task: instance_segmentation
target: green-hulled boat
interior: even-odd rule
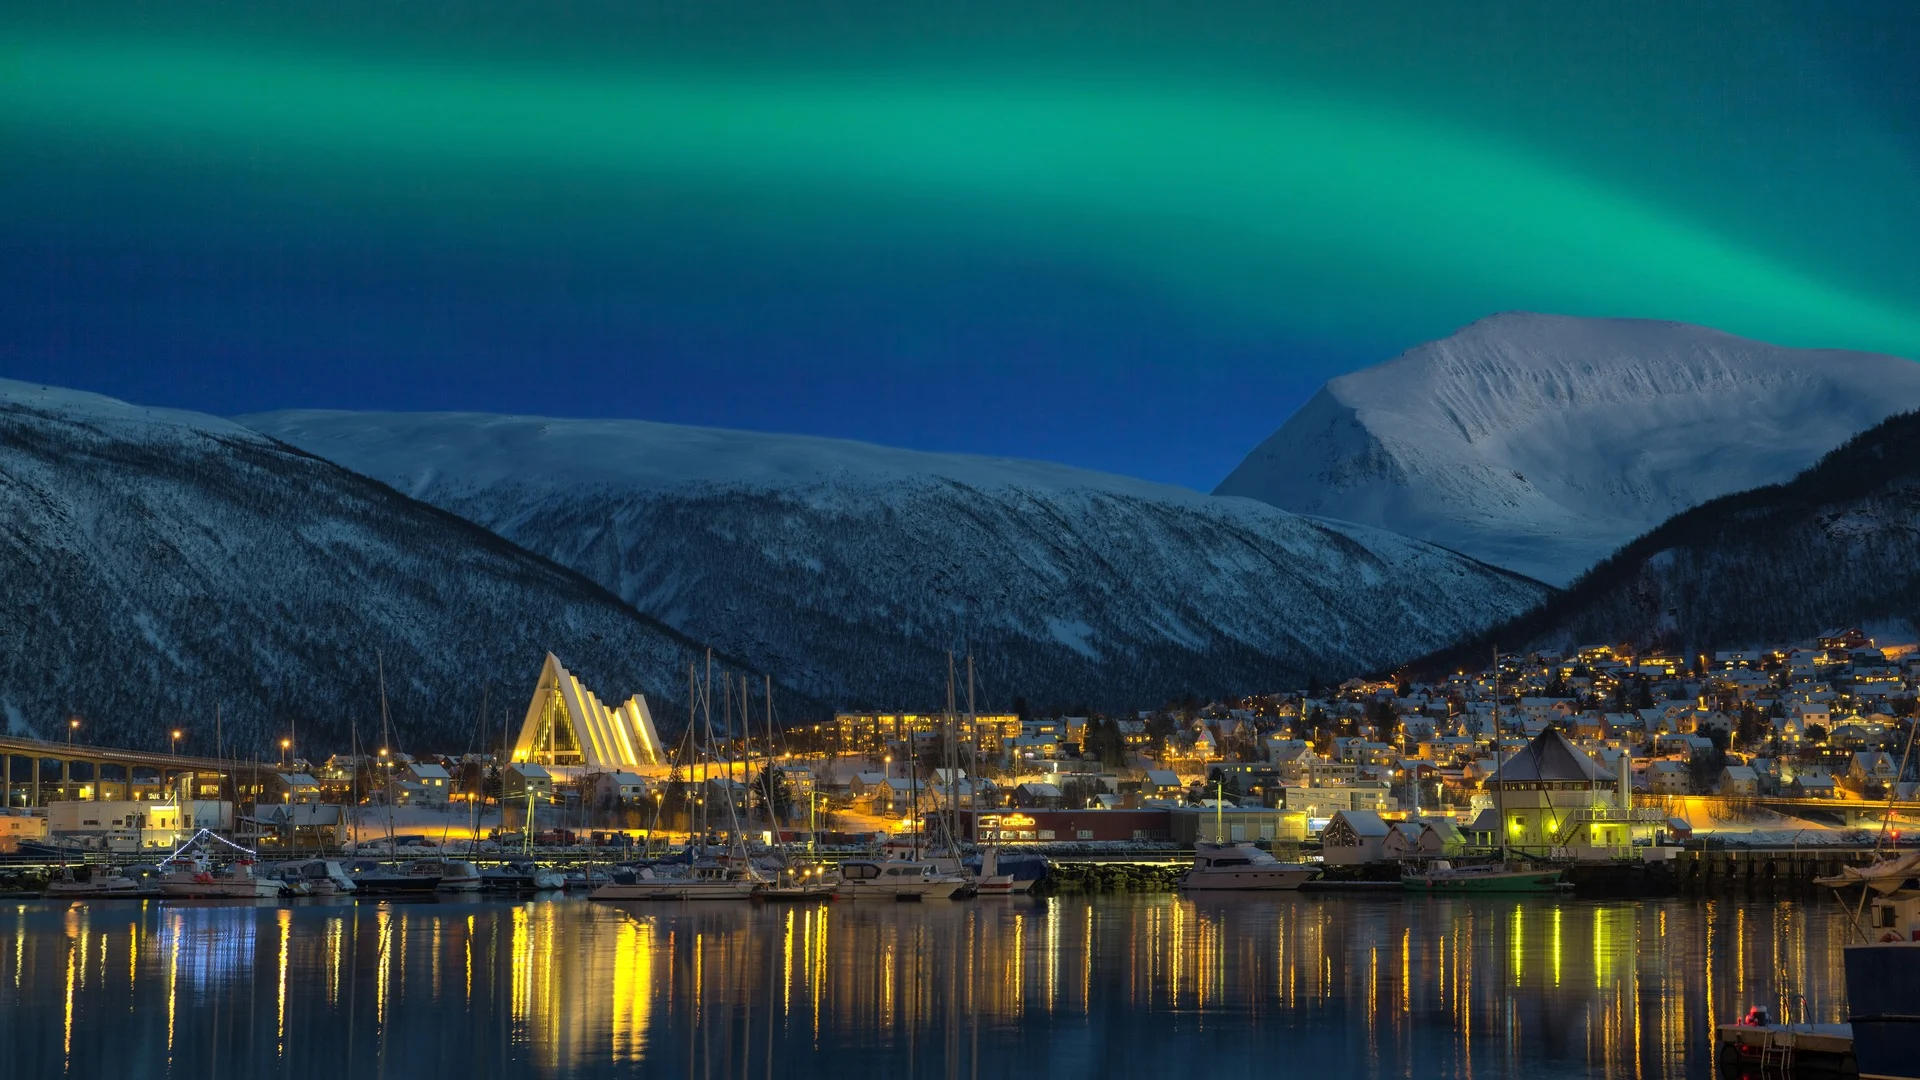
[[[1402,874],[1401,882],[1407,890],[1434,893],[1549,893],[1571,887],[1560,870],[1517,870],[1498,865],[1484,865],[1456,867],[1444,860],[1436,860],[1424,871]]]

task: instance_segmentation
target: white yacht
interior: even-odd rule
[[[684,872],[676,873],[652,867],[615,870],[609,882],[591,891],[589,899],[599,901],[680,900],[748,900],[767,881],[750,867],[732,867],[713,861],[703,861],[684,868]]]
[[[907,859],[851,860],[840,863],[841,880],[837,891],[840,896],[856,899],[864,897],[898,899],[951,898],[969,883],[961,875],[940,873],[934,863]]]
[[[1310,864],[1283,863],[1267,852],[1250,843],[1217,843],[1201,841],[1197,844],[1194,866],[1180,878],[1179,887],[1186,890],[1282,891],[1298,889],[1318,872],[1318,868]]]

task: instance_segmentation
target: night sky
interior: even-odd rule
[[[850,436],[899,445],[1045,458],[1209,488],[1322,381],[1502,309],[1674,318],[1786,343],[1920,352],[1920,4],[1740,0],[1509,3],[1347,2],[796,3],[789,1],[169,3],[10,9],[0,44],[0,374],[224,414],[283,407],[489,410],[638,418]]]

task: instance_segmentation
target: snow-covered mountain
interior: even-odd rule
[[[1788,349],[1684,324],[1515,313],[1494,316],[1379,365],[1333,379],[1219,485],[1215,494],[1250,496],[1281,508],[1368,523],[1440,544],[1557,585],[1564,585],[1611,551],[1680,511],[1720,495],[1790,478],[1854,434],[1897,412],[1920,407],[1920,365],[1894,357],[1837,351]]]
[[[1058,702],[1145,706],[1184,692],[1249,691],[1308,677],[1343,676],[1415,655],[1533,605],[1545,592],[1538,584],[1378,529],[1300,517],[1264,505],[1046,464],[904,451],[845,441],[619,421],[581,421],[480,415],[289,412],[244,418],[253,427],[454,512],[595,579],[652,617],[743,657],[814,696],[850,705],[921,709],[944,699],[945,651],[972,645],[988,700],[1004,708],[1016,693]]]
[[[1440,672],[1483,657],[1493,641],[1510,650],[1629,643],[1642,648],[1659,646],[1677,655],[1804,640],[1831,626],[1856,626],[1906,639],[1920,623],[1920,412],[1896,416],[1855,437],[1792,480],[1718,498],[1680,514],[1602,561],[1580,582],[1530,613],[1430,658],[1422,666]]]
[[[221,708],[229,752],[264,752],[292,726],[315,752],[346,748],[352,720],[365,740],[379,737],[376,655],[384,657],[389,697],[403,748],[464,749],[475,727],[484,687],[492,685],[490,724],[519,723],[547,649],[553,650],[606,698],[646,691],[665,720],[672,718],[695,647],[578,574],[521,550],[484,529],[234,423],[211,416],[136,407],[109,398],[0,380],[0,673],[0,729],[64,739],[67,718],[78,715],[82,741],[161,748],[175,726],[187,729],[188,748],[212,753],[215,705]]]

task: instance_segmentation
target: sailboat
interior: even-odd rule
[[[355,884],[354,895],[361,898],[374,899],[408,896],[430,896],[437,890],[441,879],[439,874],[402,872],[390,864],[369,860],[356,860],[347,866]],[[395,851],[392,768],[382,763],[385,774],[384,793],[387,810],[386,852],[389,857]],[[384,682],[384,662],[377,652],[383,742],[391,746],[391,724]],[[357,727],[353,733],[357,742]]]
[[[754,893],[755,899],[778,902],[811,902],[833,899],[839,879],[825,865],[802,863],[796,860],[789,845],[782,841],[777,844],[779,865],[772,880],[764,883]],[[771,677],[766,675],[764,691],[766,704],[766,764],[762,773],[764,805],[771,831],[777,840],[781,834],[775,772],[775,754],[776,732],[773,716]],[[746,678],[742,676],[741,688],[742,716],[746,716]]]
[[[1410,891],[1436,893],[1548,893],[1571,887],[1564,882],[1564,873],[1557,869],[1532,869],[1517,865],[1509,857],[1504,796],[1506,780],[1502,777],[1508,763],[1504,760],[1499,719],[1500,687],[1500,663],[1497,647],[1493,655],[1494,690],[1492,716],[1496,768],[1489,781],[1494,787],[1499,827],[1499,857],[1496,863],[1457,865],[1446,859],[1431,860],[1423,869],[1402,873],[1402,886]]]
[[[588,894],[591,901],[701,900],[747,900],[768,883],[746,855],[729,773],[725,784],[726,806],[730,826],[729,853],[724,858],[706,855],[691,844],[682,862],[613,870],[610,881]],[[704,720],[706,735],[706,759],[701,770],[703,782],[710,777],[716,746],[711,717],[712,658],[709,650],[707,683],[704,692],[698,692],[694,667],[689,667],[690,713],[689,743],[695,704]]]

